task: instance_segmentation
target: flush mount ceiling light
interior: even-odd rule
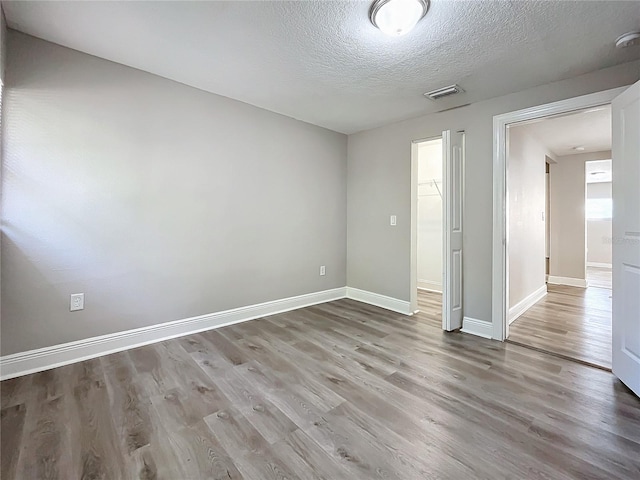
[[[369,13],[370,22],[385,34],[391,36],[400,36],[404,35],[414,28],[418,21],[425,16],[429,8],[430,0],[375,0],[371,6]]]
[[[635,30],[637,31],[628,32],[624,34],[617,38],[615,44],[617,48],[623,48],[640,45],[640,30]]]
[[[574,149],[572,150],[577,151],[584,151],[585,149],[585,147],[583,146],[577,146],[572,148]]]

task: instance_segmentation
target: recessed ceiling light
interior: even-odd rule
[[[418,21],[425,16],[429,8],[430,0],[375,0],[371,6],[369,13],[370,22],[385,34],[391,36],[400,36],[404,35],[414,28]]]
[[[577,151],[584,151],[585,149],[585,147],[583,146],[577,146],[572,148],[574,149],[572,150]]]

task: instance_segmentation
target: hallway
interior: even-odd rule
[[[509,342],[531,347],[605,369],[611,369],[611,331],[612,293],[610,288],[595,287],[581,288],[558,285],[548,285],[548,294],[520,317],[510,326]],[[599,283],[603,283],[601,278]]]

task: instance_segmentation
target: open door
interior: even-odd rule
[[[635,393],[640,396],[640,81],[614,99],[612,103],[613,211],[613,262],[612,369],[614,374]]]
[[[461,329],[463,317],[462,300],[462,252],[463,190],[464,168],[464,132],[443,131],[443,201],[444,205],[443,252],[444,265],[443,274],[443,329],[449,331]]]

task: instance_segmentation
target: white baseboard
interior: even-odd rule
[[[612,268],[612,264],[610,263],[589,262],[588,262],[587,263],[587,267],[607,268]]]
[[[554,276],[550,275],[548,278],[547,283],[549,284],[564,285],[585,288],[587,288],[588,284],[586,279],[581,279],[577,278],[567,277]]]
[[[526,311],[543,298],[547,295],[547,285],[545,284],[528,296],[509,309],[508,316],[510,325],[513,322]]]
[[[313,305],[343,298],[346,296],[346,287],[333,289],[267,302],[160,324],[81,340],[0,357],[0,380],[3,380],[53,368],[165,340],[196,333]]]
[[[410,302],[397,299],[379,294],[350,287],[346,287],[346,297],[355,300],[407,315],[412,315],[413,313],[410,307]]]
[[[431,292],[442,293],[442,283],[428,280],[423,280],[417,279],[417,288],[420,290],[430,291]]]
[[[423,291],[428,292],[441,294],[443,293],[442,290],[437,290],[435,289],[422,287],[418,286],[417,288],[419,291]]]
[[[461,330],[462,332],[490,339],[492,338],[493,328],[492,323],[490,322],[469,317],[463,317],[463,326]]]

